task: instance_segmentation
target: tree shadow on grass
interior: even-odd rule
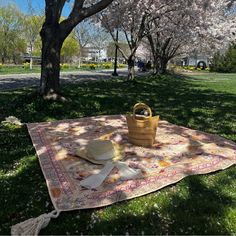
[[[41,213],[41,208],[48,201],[48,197],[45,180],[39,166],[38,161],[35,155],[35,151],[27,131],[26,127],[20,127],[12,125],[1,125],[0,130],[1,135],[0,144],[1,155],[0,156],[0,183],[1,189],[0,200],[1,204],[0,219],[0,234],[9,234],[11,225],[19,222],[28,217],[29,219],[32,215],[32,213],[39,214]]]
[[[140,235],[144,234],[149,235],[155,235],[166,234],[170,235],[197,234],[206,234],[215,235],[219,234],[228,235],[234,232],[226,226],[225,218],[230,207],[235,207],[235,203],[234,199],[223,192],[218,184],[217,180],[213,186],[207,186],[204,180],[198,176],[192,176],[187,178],[176,186],[167,187],[159,192],[161,194],[153,193],[152,201],[149,200],[149,196],[141,197],[141,199],[147,199],[145,204],[139,207],[145,212],[142,214],[137,214],[140,210],[134,209],[132,213],[132,203],[122,203],[116,204],[116,208],[126,209],[120,211],[116,210],[117,214],[113,214],[109,219],[99,221],[94,223],[91,231],[85,231],[89,234],[111,234],[124,235],[128,233],[131,235]],[[234,171],[230,172],[232,179],[225,184],[229,185],[232,184],[236,175]],[[185,191],[178,191],[181,187]],[[131,200],[135,202],[140,200]],[[79,232],[83,231],[79,228]]]
[[[3,119],[7,116],[14,115],[22,119],[23,122],[39,122],[49,120],[76,118],[87,116],[121,114],[132,111],[132,107],[136,102],[141,101],[150,105],[154,112],[161,115],[161,119],[165,119],[173,123],[193,128],[226,136],[233,140],[236,140],[234,133],[236,132],[234,124],[236,121],[236,94],[223,93],[212,90],[202,90],[198,85],[194,85],[185,78],[178,78],[171,76],[163,77],[150,77],[138,79],[136,83],[131,83],[120,80],[112,80],[93,82],[87,82],[76,85],[66,85],[62,91],[69,100],[66,102],[57,102],[45,101],[41,99],[36,94],[27,95],[31,90],[26,90],[20,94],[9,92],[1,92],[0,99],[4,99],[1,117]]]

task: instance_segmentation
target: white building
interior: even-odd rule
[[[100,49],[90,46],[86,47],[85,47],[81,49],[81,57],[86,61],[99,61],[107,58],[107,50],[105,49]]]
[[[208,55],[204,53],[200,53],[198,54],[192,55],[194,54],[186,55],[185,57],[181,58],[181,60],[182,66],[186,66],[203,67],[209,67],[210,63],[210,61],[211,57]]]

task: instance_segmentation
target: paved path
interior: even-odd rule
[[[20,88],[38,86],[39,84],[40,73],[33,73],[31,74],[18,74],[4,75],[0,75],[0,91],[8,90],[12,90]],[[112,77],[111,75],[113,71],[114,70],[106,70],[102,71],[88,71],[66,72],[61,72],[60,77],[60,81],[62,84],[67,83],[74,83],[74,84],[86,81],[92,81],[100,79],[108,79]],[[126,77],[127,75],[127,69],[119,69],[118,72],[120,77]],[[138,71],[137,75],[141,75],[140,71],[139,73]],[[144,74],[143,72],[142,75]]]

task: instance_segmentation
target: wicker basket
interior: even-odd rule
[[[138,103],[134,106],[133,111],[133,115],[127,115],[126,117],[128,128],[128,134],[130,142],[135,145],[140,146],[148,147],[152,146],[155,140],[157,125],[158,127],[159,116],[152,117],[152,112],[150,107],[143,103]],[[147,111],[148,111],[149,115],[148,116],[136,115],[136,111],[140,109],[143,109]]]

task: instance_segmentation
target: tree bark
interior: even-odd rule
[[[153,60],[154,70],[154,74],[158,74],[159,72],[160,66],[160,62],[158,58],[155,53],[154,51],[153,56]]]
[[[33,53],[33,47],[31,43],[30,44],[30,70],[34,69],[33,68],[33,57],[32,59]]]
[[[169,60],[161,58],[160,61],[159,75],[160,74],[166,74],[167,72],[167,65]]]
[[[152,34],[148,34],[150,35],[147,35],[147,38],[149,42],[151,49],[151,51],[153,59],[154,70],[154,74],[158,74],[159,73],[159,69],[160,65],[159,58],[158,56],[159,52],[157,49],[159,49],[158,40],[155,44],[154,40],[154,36],[153,38]],[[156,35],[158,39],[158,32]]]
[[[40,94],[45,96],[53,94],[59,94],[60,92],[59,88],[60,88],[59,78],[60,72],[60,55],[63,42],[60,38],[60,34],[59,27],[51,26],[44,25],[41,32],[42,44],[42,54],[41,69],[40,90]]]
[[[128,62],[128,80],[134,80],[135,76],[135,72],[134,67],[135,65],[133,57],[130,57],[127,62]]]
[[[81,68],[81,59],[82,55],[81,50],[83,49],[80,48],[79,56],[78,61],[78,68]]]
[[[16,66],[17,63],[16,56],[13,52],[13,56],[12,60],[13,58],[13,62]]]

